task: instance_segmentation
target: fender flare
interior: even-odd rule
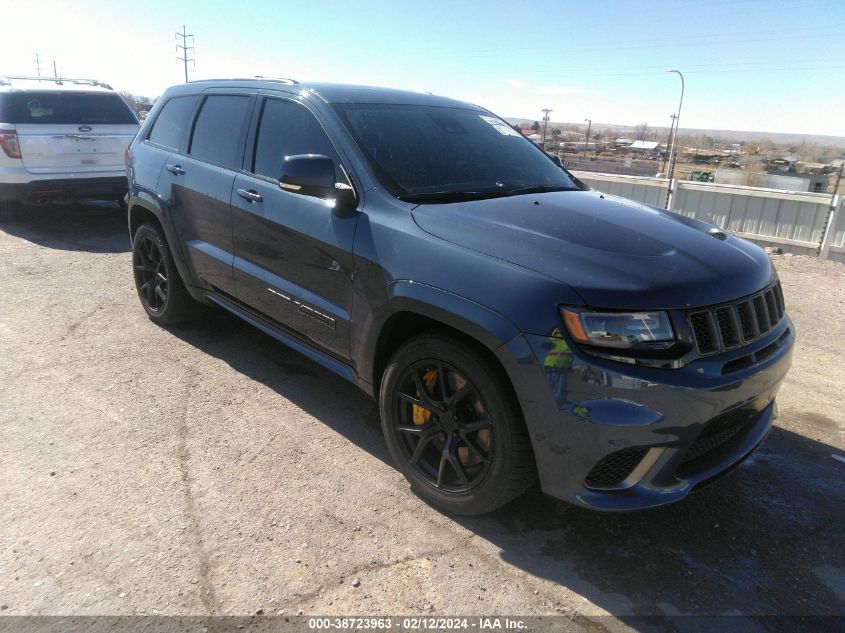
[[[137,190],[130,193],[127,206],[127,227],[129,231],[130,242],[132,238],[131,231],[133,212],[142,209],[156,217],[163,231],[179,274],[181,278],[194,298],[201,299],[201,297],[195,295],[196,281],[177,236],[175,228],[169,215],[165,210],[166,203],[160,197],[145,190]]]
[[[395,315],[406,312],[430,318],[465,334],[476,340],[489,350],[493,352],[519,334],[519,330],[509,319],[485,306],[443,289],[410,280],[395,280],[387,288],[387,300],[381,309],[372,314],[362,333],[362,340],[358,349],[362,351],[358,356],[357,366],[359,377],[371,387],[370,392],[374,391],[380,378],[376,375],[379,344],[386,323]]]

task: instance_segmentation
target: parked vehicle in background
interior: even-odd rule
[[[703,222],[590,190],[499,117],[480,107],[428,94],[354,86],[302,84],[288,80],[197,81],[166,90],[127,152],[129,230],[133,245],[133,273],[140,302],[152,322],[164,325],[192,317],[199,302],[220,306],[359,386],[379,401],[383,433],[393,459],[419,495],[440,508],[465,515],[491,511],[527,490],[538,479],[544,492],[590,509],[633,510],[676,501],[737,466],[765,440],[775,416],[775,395],[790,365],[795,335],[773,265],[761,248]]]
[[[19,204],[44,204],[52,202],[70,202],[86,199],[116,200],[122,205],[127,188],[124,160],[125,151],[138,129],[139,123],[131,109],[109,85],[96,80],[47,77],[0,76],[0,204],[7,208]]]

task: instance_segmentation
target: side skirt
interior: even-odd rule
[[[370,393],[369,385],[361,381],[356,371],[348,364],[322,352],[291,334],[289,334],[262,317],[249,311],[224,297],[217,294],[206,293],[207,299],[289,347],[313,360],[319,364],[354,384],[366,392]]]

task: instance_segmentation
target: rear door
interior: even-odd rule
[[[193,123],[186,148],[169,155],[159,178],[158,190],[161,197],[167,202],[172,220],[180,241],[185,247],[185,253],[196,276],[211,287],[226,294],[235,295],[232,265],[234,256],[230,200],[236,170],[240,168],[243,158],[245,135],[255,96],[247,93],[234,94],[210,94],[203,96]],[[157,120],[150,135],[150,141],[155,142],[160,116]]]
[[[138,122],[133,112],[118,94],[113,92],[47,91],[23,91],[7,93],[4,117],[11,120],[3,122],[14,124],[18,135],[24,168],[32,174],[54,174],[115,172],[124,170],[124,152],[138,130]]]

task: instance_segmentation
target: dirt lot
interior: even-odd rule
[[[793,369],[780,396],[780,419],[765,446],[732,476],[673,507],[631,514],[596,514],[532,493],[490,517],[456,520],[421,503],[392,465],[380,434],[376,405],[352,386],[241,322],[215,312],[201,323],[161,330],[146,319],[133,289],[124,219],[114,207],[52,208],[0,226],[0,604],[4,614],[250,614],[256,612],[298,614],[564,614],[591,630],[611,625],[601,614],[844,614],[845,605],[845,461],[845,415],[840,401],[845,375],[845,266],[804,257],[775,256],[799,336]]]

